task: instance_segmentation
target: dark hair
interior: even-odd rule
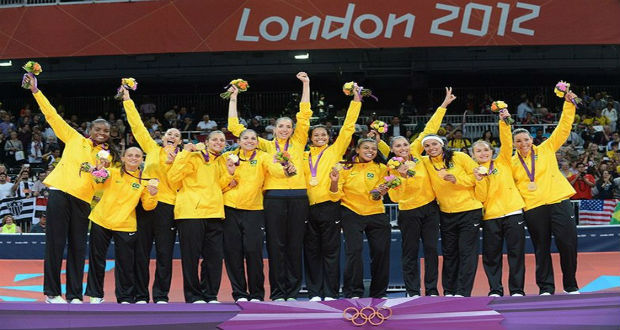
[[[253,133],[258,136],[257,132],[255,130],[251,129],[246,129],[244,130],[240,133],[238,137],[239,139],[244,135],[248,133]]]
[[[319,129],[324,129],[326,132],[329,138],[331,138],[331,134],[330,132],[325,125],[321,124],[319,124],[310,128],[310,137],[311,137],[314,131],[314,130]]]
[[[446,148],[445,146],[446,145],[442,146],[443,153],[443,157],[444,163],[446,169],[452,167],[452,161],[454,153],[455,152],[450,149]]]
[[[529,134],[527,135],[531,137],[531,134],[527,129],[523,128],[518,128],[514,130],[512,134],[514,139],[516,135],[524,133]]]
[[[356,143],[356,145],[354,149],[350,150],[350,151],[345,157],[343,164],[346,166],[344,167],[350,169],[353,165],[355,162],[354,160],[357,155],[356,149],[357,149],[364,143],[368,142],[373,143],[376,145],[378,145],[377,141],[371,138],[360,138]],[[379,155],[379,151],[377,151],[377,155],[373,160],[374,163],[380,164],[381,162],[377,159]]]
[[[107,143],[109,148],[110,155],[112,156],[112,164],[116,163],[120,163],[121,161],[120,147],[114,143],[114,141],[110,136],[107,141],[104,143]],[[94,120],[91,123],[91,128],[95,125],[103,124],[109,127],[110,129],[111,125],[108,121],[104,119],[99,118]]]

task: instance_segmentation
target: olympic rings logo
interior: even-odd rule
[[[384,321],[388,319],[392,316],[392,312],[391,308],[382,306],[377,308],[370,306],[365,306],[361,310],[355,307],[350,307],[346,308],[343,312],[343,316],[346,321],[351,321],[353,325],[358,326],[362,326],[368,323],[374,326],[381,325]]]

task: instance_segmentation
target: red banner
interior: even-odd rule
[[[620,0],[585,1],[581,0],[515,0],[493,1],[484,0],[416,1],[392,0],[371,1],[297,0],[279,1],[271,0],[227,1],[203,0],[161,0],[124,3],[80,4],[10,8],[0,9],[0,58],[17,58],[191,52],[270,50],[287,50],[406,47],[526,45],[620,44]]]

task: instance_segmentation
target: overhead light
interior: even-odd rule
[[[10,60],[6,60],[4,61],[0,61],[0,67],[7,67],[12,66],[12,61]]]
[[[300,60],[304,60],[309,58],[309,53],[304,53],[306,54],[299,54],[294,56],[295,59]]]

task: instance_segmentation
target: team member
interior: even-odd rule
[[[280,164],[274,164],[273,157],[262,151],[257,150],[258,142],[257,132],[248,128],[240,134],[238,142],[240,149],[223,154],[224,159],[231,157],[238,159],[238,166],[235,172],[233,186],[224,190],[225,219],[224,224],[224,248],[226,252],[224,257],[227,273],[231,283],[233,299],[237,301],[264,301],[264,291],[263,257],[262,253],[264,236],[263,184],[266,175],[284,178],[286,175]],[[237,109],[238,89],[232,86],[229,104],[229,117],[237,119]],[[245,269],[247,266],[247,282]]]
[[[377,162],[377,144],[374,139],[365,138],[358,140],[355,152],[345,163],[345,168],[339,172],[332,170],[330,191],[341,197],[342,221],[341,221],[345,242],[345,268],[343,276],[343,295],[347,298],[360,298],[364,293],[362,252],[363,248],[363,233],[365,233],[370,248],[371,274],[370,297],[377,298],[385,298],[389,280],[389,258],[391,235],[391,227],[381,198],[387,193],[387,187],[384,183],[384,178],[387,174],[387,167]],[[374,189],[378,195],[378,199],[374,199],[371,193]]]
[[[220,131],[212,131],[208,137],[206,150],[202,150],[203,145],[186,144],[183,150],[176,156],[173,164],[168,173],[168,179],[172,187],[178,188],[177,196],[174,209],[174,214],[179,232],[183,278],[184,295],[186,303],[217,303],[217,296],[221,280],[223,252],[223,230],[224,206],[222,189],[231,184],[235,166],[230,160],[225,160],[219,156],[226,143],[224,134]],[[203,270],[199,279],[198,265],[201,255],[203,259]]]
[[[141,148],[146,152],[144,176],[160,179],[159,185],[158,202],[156,208],[147,212],[140,204],[137,208],[137,226],[135,259],[136,295],[136,303],[147,303],[150,297],[148,287],[150,274],[149,270],[151,249],[155,241],[156,265],[155,276],[152,289],[152,300],[157,303],[167,303],[172,275],[172,266],[173,252],[176,235],[176,227],[174,221],[174,207],[176,196],[176,191],[170,184],[167,178],[167,174],[179,149],[181,141],[181,132],[175,128],[168,129],[162,138],[163,146],[159,146],[151,136],[141,120],[134,103],[130,98],[129,92],[124,88],[123,93],[123,105],[133,134]]]
[[[310,97],[309,77],[305,72],[299,72],[296,77],[304,83],[300,105],[300,110],[297,114],[297,126],[293,129],[293,122],[290,118],[284,117],[277,119],[274,131],[275,139],[271,141],[259,138],[259,148],[267,153],[272,157],[281,152],[288,152],[291,158],[285,170],[291,175],[283,178],[267,175],[264,184],[264,200],[265,224],[269,262],[269,280],[271,288],[270,299],[276,301],[295,300],[302,283],[302,252],[305,222],[308,216],[309,201],[308,201],[304,171],[295,172],[295,168],[302,165],[305,147],[308,138],[309,120],[312,114],[309,101]],[[228,130],[238,137],[245,128],[236,117],[229,117]]]
[[[576,279],[577,257],[577,242],[576,225],[571,203],[568,199],[576,192],[560,171],[556,161],[555,153],[564,143],[570,134],[575,115],[575,105],[571,102],[576,96],[571,92],[566,94],[563,110],[560,120],[550,137],[538,146],[533,145],[531,136],[526,129],[517,129],[512,133],[517,152],[512,158],[512,169],[514,178],[521,195],[525,203],[524,211],[524,218],[534,246],[536,259],[536,281],[541,295],[554,294],[555,288],[551,256],[550,252],[551,236],[553,234],[560,256],[564,290],[569,293],[579,293]]]
[[[103,303],[104,291],[103,287],[106,262],[106,256],[111,240],[114,239],[115,247],[115,292],[118,303],[135,303],[134,296],[134,253],[137,227],[136,216],[136,207],[141,200],[144,210],[153,210],[157,204],[157,185],[144,177],[140,166],[143,162],[143,152],[138,148],[133,147],[126,150],[123,156],[121,168],[113,168],[109,170],[109,176],[103,184],[103,193],[102,197],[90,214],[89,218],[92,222],[90,232],[90,241],[89,266],[86,295],[91,297],[90,303]]]
[[[310,210],[304,238],[304,264],[306,284],[310,301],[332,300],[338,297],[340,282],[340,256],[341,236],[339,223],[341,219],[340,204],[335,194],[330,194],[329,189],[331,184],[330,175],[332,167],[342,159],[350,143],[361,108],[360,88],[356,86],[353,100],[350,104],[345,120],[333,145],[328,145],[330,136],[325,126],[320,125],[313,127],[310,133],[311,146],[306,156],[307,161],[304,167],[307,182]]]
[[[66,123],[47,99],[37,87],[37,79],[29,76],[30,89],[46,119],[57,137],[66,145],[59,163],[45,179],[44,184],[50,187],[47,209],[48,218],[47,222],[44,267],[44,291],[47,303],[66,303],[61,294],[61,285],[60,276],[64,249],[67,245],[66,284],[66,298],[72,303],[81,303],[83,296],[83,279],[87,234],[89,221],[90,205],[95,192],[95,188],[88,175],[79,175],[81,164],[85,162],[94,163],[95,155],[102,150],[109,150],[113,157],[113,163],[119,159],[115,147],[108,144],[110,135],[110,124],[101,118],[92,122],[90,129],[90,137],[86,138]]]
[[[500,114],[499,131],[501,147],[496,159],[492,159],[494,149],[489,142],[482,140],[475,141],[472,147],[474,158],[482,166],[473,170],[477,181],[475,189],[476,198],[483,202],[484,212],[482,225],[483,229],[483,265],[490,287],[489,296],[500,297],[505,293],[502,284],[503,246],[505,240],[507,250],[509,269],[509,293],[513,296],[524,296],[524,277],[525,273],[524,258],[525,234],[523,214],[522,209],[525,205],[513,179],[511,160],[513,147],[510,127],[503,119],[511,116],[505,109]]]
[[[412,162],[411,168],[406,164],[397,168],[403,182],[399,189],[390,189],[388,192],[391,200],[398,203],[399,212],[398,221],[402,239],[402,268],[404,281],[408,296],[420,296],[419,246],[421,238],[423,244],[425,273],[424,278],[425,296],[435,296],[439,294],[437,289],[438,269],[438,260],[437,245],[439,233],[439,209],[437,205],[427,169],[421,161],[423,148],[421,140],[429,134],[435,134],[439,128],[448,106],[456,98],[452,93],[452,88],[446,88],[446,97],[441,105],[427,123],[423,131],[414,141],[411,146],[405,137],[401,136],[393,137],[391,141],[391,151],[396,156]],[[381,140],[378,147],[386,157],[389,150],[387,144]],[[406,171],[414,174],[409,176]]]
[[[429,172],[429,177],[439,205],[443,260],[442,283],[445,296],[470,296],[472,289],[478,263],[479,233],[479,228],[482,217],[482,205],[474,196],[475,179],[473,175],[473,169],[479,165],[463,152],[454,152],[445,148],[443,140],[435,135],[428,135],[421,140],[427,155],[423,157],[424,164]]]

